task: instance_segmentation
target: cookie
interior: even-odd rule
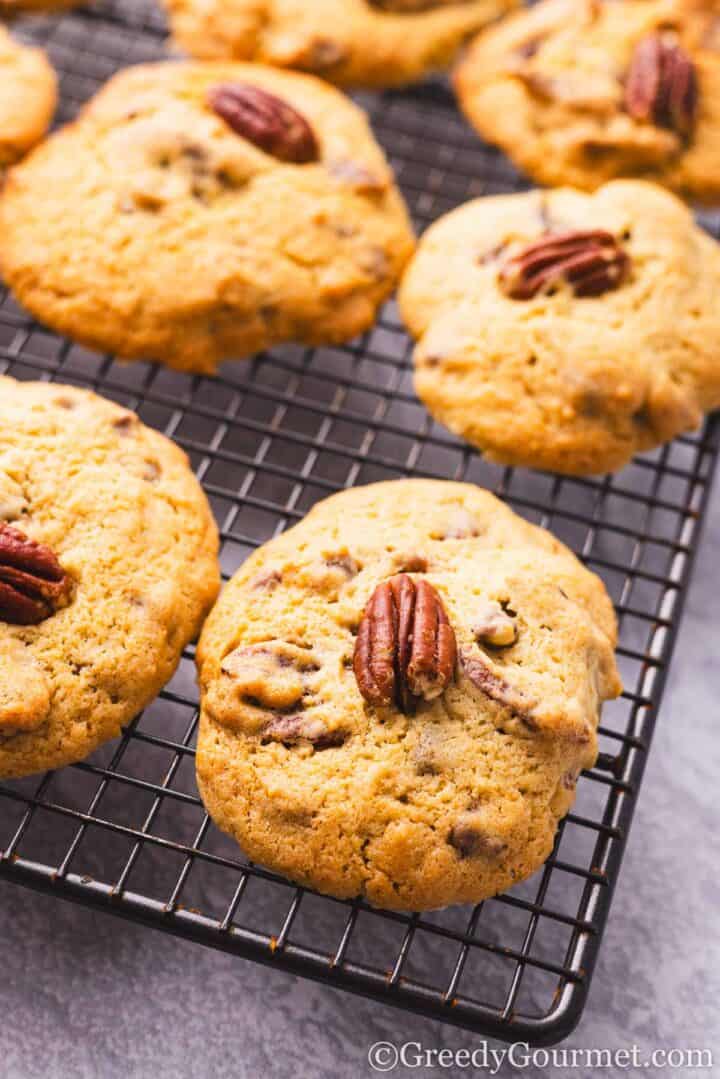
[[[613,609],[601,581],[546,531],[524,522],[491,494],[470,484],[408,479],[344,491],[317,505],[300,524],[258,550],[229,583],[204,628],[198,652],[202,705],[197,761],[199,790],[217,826],[237,839],[248,857],[308,887],[342,898],[362,896],[377,907],[420,910],[482,900],[533,873],[551,852],[557,823],[571,807],[578,774],[595,761],[598,717],[602,701],[621,691],[613,657],[616,631]]]
[[[0,258],[5,278],[20,301],[41,321],[91,347],[116,352],[121,358],[153,358],[180,370],[212,373],[221,358],[245,356],[288,339],[310,344],[344,342],[370,327],[415,245],[405,206],[362,112],[338,91],[311,77],[253,65],[166,63],[129,68],[113,78],[75,122],[48,140],[10,177],[0,210]]]
[[[416,391],[435,418],[498,462],[578,475],[620,470],[636,452],[648,450],[700,425],[704,413],[720,405],[720,318],[716,300],[720,286],[720,246],[696,226],[686,206],[666,190],[648,182],[618,180],[591,194],[565,188],[480,199],[466,204],[435,223],[426,234],[402,284],[399,299],[403,318],[418,343],[414,354]]]
[[[230,5],[220,0],[165,0],[175,41],[190,54],[201,58],[250,60],[312,72],[338,85],[376,87],[400,86],[419,79],[430,72],[447,67],[464,41],[485,25],[517,6],[518,0],[344,0],[339,6],[336,0],[234,0]]]
[[[713,201],[720,199],[720,17],[715,5],[686,0],[545,0],[529,11],[521,13],[476,39],[458,68],[455,83],[460,102],[468,118],[484,138],[500,146],[517,165],[537,181],[550,185],[569,184],[589,191],[616,177],[639,177],[659,182],[694,200]]]
[[[18,160],[43,137],[51,121],[57,102],[57,81],[55,73],[42,50],[23,45],[15,41],[4,28],[0,27],[0,172]]]
[[[174,672],[184,647],[196,634],[219,589],[218,536],[208,505],[183,452],[165,437],[145,427],[133,413],[86,391],[56,384],[19,382],[0,376],[0,777],[18,777],[78,761],[110,739],[152,700]]]

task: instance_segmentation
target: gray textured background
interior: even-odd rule
[[[269,1075],[275,1077],[352,1077],[372,1074],[366,1061],[368,1047],[378,1040],[419,1041],[428,1047],[476,1047],[480,1042],[470,1034],[422,1020],[94,913],[0,883],[3,1039],[0,1060],[2,1079],[120,1077],[195,1079]],[[720,823],[720,681],[718,662],[720,591],[720,490],[715,494],[668,688],[605,941],[584,1019],[566,1045],[580,1047],[706,1047],[715,1051],[714,1071],[686,1071],[682,1074],[720,1075]],[[502,1077],[586,1074],[558,1069],[517,1071],[505,1066]],[[470,1075],[470,1071],[398,1069],[393,1074]],[[617,1075],[649,1074],[632,1068]]]

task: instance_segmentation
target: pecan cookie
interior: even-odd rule
[[[716,301],[720,284],[720,246],[696,226],[686,206],[666,190],[647,182],[618,180],[591,195],[567,188],[480,199],[466,204],[434,224],[424,238],[400,288],[400,307],[406,323],[418,343],[415,352],[415,386],[433,416],[498,462],[577,474],[601,473],[622,468],[636,452],[648,450],[700,425],[704,412],[720,406],[720,318]]]
[[[716,5],[698,0],[546,0],[477,38],[458,67],[455,82],[462,109],[483,137],[500,146],[521,169],[543,184],[570,184],[590,191],[611,178],[630,176],[655,180],[694,200],[717,201],[720,197],[720,10]]]
[[[339,85],[382,87],[404,85],[447,66],[467,38],[499,16],[516,7],[520,0],[341,0],[265,0],[164,0],[170,19],[175,41],[192,55],[203,58],[252,60],[311,72]]]
[[[197,764],[200,793],[216,824],[237,839],[248,856],[304,885],[342,898],[361,895],[378,907],[419,910],[484,899],[536,871],[551,850],[557,823],[572,806],[577,775],[596,760],[596,728],[602,701],[621,691],[614,660],[615,616],[602,582],[546,531],[526,523],[489,493],[469,484],[408,479],[339,493],[316,506],[301,523],[254,554],[225,589],[202,634],[198,652],[202,705]]]
[[[22,45],[14,40],[4,28],[0,26],[0,172],[18,160],[43,137],[51,121],[57,103],[57,81],[55,73],[42,50]]]
[[[217,532],[206,500],[181,451],[165,437],[145,427],[133,413],[86,391],[56,384],[19,382],[0,376],[0,777],[22,776],[79,760],[113,737],[160,691],[175,670],[184,646],[195,636],[218,591]]]
[[[11,174],[0,210],[0,259],[6,279],[24,305],[38,318],[92,347],[115,352],[122,357],[156,359],[178,369],[212,373],[220,359],[247,355],[279,342],[340,343],[372,325],[379,305],[389,294],[415,244],[405,207],[384,157],[372,136],[364,114],[338,91],[313,78],[254,65],[161,63],[128,69],[113,78],[75,122],[59,132]]]

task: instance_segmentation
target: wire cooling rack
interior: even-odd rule
[[[680,617],[718,449],[716,425],[640,458],[614,478],[574,479],[492,466],[434,424],[412,394],[409,342],[391,302],[372,331],[344,348],[281,347],[255,360],[226,365],[219,379],[184,376],[141,362],[126,367],[47,332],[3,293],[0,305],[0,370],[21,379],[45,378],[87,386],[136,410],[143,421],[173,437],[189,454],[222,526],[222,570],[229,576],[255,547],[301,518],[315,501],[345,486],[415,474],[474,481],[495,491],[525,517],[550,528],[604,578],[622,622],[619,660],[627,692],[604,710],[599,764],[581,778],[575,807],[559,830],[554,852],[543,869],[507,894],[481,904],[419,916],[376,912],[362,902],[338,902],[300,889],[244,859],[234,844],[210,824],[196,793],[193,756],[198,706],[191,649],[164,693],[122,735],[83,763],[55,773],[0,785],[0,877],[121,915],[208,945],[503,1039],[549,1044],[567,1035],[581,1015],[615,885]],[[475,194],[521,189],[521,180],[501,156],[481,144],[462,122],[442,84],[408,93],[363,98],[420,227]],[[62,119],[68,119],[107,76],[123,65],[164,56],[162,17],[139,0],[119,0],[101,7],[20,22],[16,32],[47,47],[62,77]],[[706,217],[704,224],[720,235],[720,218]]]

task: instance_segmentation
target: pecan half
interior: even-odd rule
[[[17,625],[33,625],[45,620],[67,603],[71,588],[71,580],[65,572],[51,549],[30,539],[24,533],[0,521],[0,620]]]
[[[214,87],[208,92],[208,102],[211,108],[238,134],[244,137],[265,152],[284,162],[302,164],[319,160],[319,146],[313,130],[305,118],[285,101],[257,86],[238,82],[221,84]]]
[[[374,706],[387,707],[394,703],[402,713],[413,714],[419,699],[431,700],[441,695],[454,677],[456,658],[456,639],[439,595],[426,580],[415,581],[405,574],[400,574],[377,586],[365,610],[360,624],[354,653],[353,668],[360,692],[367,701]]]
[[[625,90],[625,109],[634,120],[652,123],[672,130],[686,138],[693,129],[698,104],[698,85],[697,74],[692,60],[677,42],[673,34],[649,34],[640,40],[635,48],[626,77]]]
[[[553,234],[549,233],[505,261],[499,276],[500,284],[505,293],[513,299],[527,300],[551,289],[563,281],[568,282],[577,297],[592,297],[617,288],[626,280],[630,265],[629,257],[612,234],[603,230],[586,230]]]

